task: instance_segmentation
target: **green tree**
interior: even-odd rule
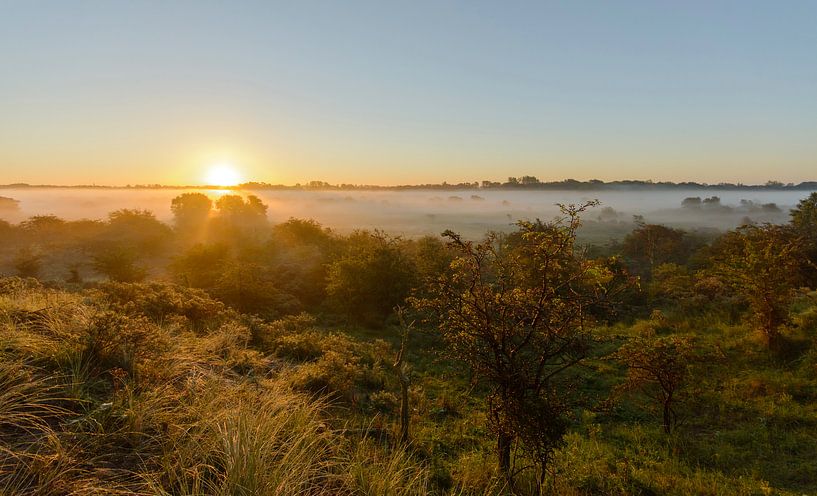
[[[311,219],[301,219],[291,218],[285,222],[274,226],[273,231],[274,240],[279,243],[290,246],[299,245],[309,245],[319,247],[325,251],[330,251],[337,242],[336,238],[331,229],[322,227],[319,223]]]
[[[642,337],[632,338],[611,356],[628,367],[626,380],[618,390],[637,390],[659,403],[662,414],[663,431],[669,435],[677,422],[676,405],[690,377],[690,367],[695,357],[693,344],[691,338],[674,336],[666,337]]]
[[[553,451],[559,444],[569,424],[570,411],[577,398],[570,394],[575,385],[574,376],[567,373],[588,356],[591,341],[588,308],[602,300],[612,276],[603,264],[586,259],[576,248],[576,232],[580,224],[579,214],[595,202],[578,207],[563,207],[564,218],[550,223],[519,222],[513,245],[506,238],[492,233],[481,243],[468,242],[449,230],[444,234],[456,256],[448,273],[444,273],[429,289],[429,297],[413,300],[414,304],[435,316],[450,355],[468,365],[475,380],[488,388],[488,424],[496,435],[499,468],[513,485],[512,448],[517,440],[539,467],[541,482]]]
[[[802,240],[804,256],[803,272],[806,283],[812,288],[817,287],[817,192],[814,192],[806,198],[800,201],[796,207],[790,212],[791,220],[790,224],[797,236]]]
[[[801,200],[795,208],[790,212],[791,218],[791,223],[798,231],[811,234],[813,237],[817,237],[817,191],[811,194],[806,198]]]
[[[415,282],[415,268],[402,248],[402,239],[388,236],[378,231],[373,232],[359,231],[348,237],[346,253],[329,265],[327,280],[327,291],[331,304],[336,310],[357,322],[371,325],[380,324],[391,314],[393,308],[404,301]]]
[[[450,265],[453,260],[453,253],[447,247],[441,238],[437,236],[425,236],[411,241],[407,246],[408,253],[411,257],[416,268],[416,272],[421,284],[421,288],[440,277],[444,273],[450,269]]]
[[[238,195],[224,195],[215,202],[221,216],[237,224],[246,223],[250,223],[262,219],[266,220],[267,206],[263,204],[259,198],[254,195],[250,195],[245,199]]]
[[[282,282],[287,291],[306,304],[319,305],[326,297],[327,271],[328,264],[338,255],[341,243],[334,233],[313,220],[290,219],[273,227],[271,238],[267,244],[267,256],[268,262],[277,279]]]
[[[246,257],[239,257],[226,264],[215,286],[210,292],[218,299],[244,313],[255,314],[269,318],[278,318],[282,316],[298,313],[303,309],[299,300],[281,288],[281,285],[268,268]]]
[[[766,224],[759,226],[744,226],[723,236],[714,249],[714,272],[737,293],[743,296],[749,303],[753,314],[755,327],[760,331],[768,347],[773,350],[777,349],[781,338],[780,327],[789,321],[788,309],[800,280],[799,270],[802,258],[802,244],[799,238],[793,237],[791,231],[784,226]]]
[[[635,273],[648,279],[652,277],[653,270],[661,264],[670,263],[683,264],[689,256],[693,249],[684,231],[655,224],[646,224],[641,221],[637,221],[636,229],[626,236],[622,245],[622,254],[627,260]]]
[[[693,276],[686,267],[671,263],[667,263],[655,267],[652,280],[649,286],[649,293],[652,301],[656,303],[665,303],[671,305],[676,305],[689,300],[695,296],[694,287],[694,280]]]

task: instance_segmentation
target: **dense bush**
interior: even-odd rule
[[[141,315],[149,318],[156,323],[160,323],[172,316],[181,316],[187,318],[197,329],[209,322],[217,321],[225,316],[226,309],[224,304],[211,298],[203,291],[170,284],[152,283],[133,284],[112,282],[99,285],[94,292],[99,293],[98,300],[105,303],[111,308],[119,313]]]
[[[358,232],[346,239],[346,253],[329,266],[327,290],[333,308],[357,322],[371,325],[382,324],[385,318],[391,314],[395,306],[403,302],[408,295],[416,280],[416,271],[411,259],[401,249],[400,239],[390,237],[380,232]]]

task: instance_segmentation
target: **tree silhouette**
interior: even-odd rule
[[[200,236],[204,228],[212,210],[213,202],[205,195],[201,193],[185,193],[174,198],[171,202],[171,210],[174,216],[174,228],[181,234],[185,236]]]

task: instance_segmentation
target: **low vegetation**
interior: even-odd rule
[[[581,218],[592,205],[564,208],[564,217],[548,222],[520,222],[511,234],[490,233],[482,240],[468,240],[450,231],[441,238],[404,239],[376,231],[341,235],[312,221],[295,219],[273,227],[266,223],[266,207],[256,197],[222,196],[217,203],[191,192],[173,200],[174,226],[163,225],[149,211],[115,211],[104,221],[69,222],[50,215],[1,226],[0,277],[0,494],[74,495],[95,494],[231,495],[318,494],[421,495],[646,494],[795,495],[817,493],[817,303],[813,228],[817,193],[801,202],[787,225],[748,225],[710,240],[640,220],[621,243],[584,247],[579,240]]]

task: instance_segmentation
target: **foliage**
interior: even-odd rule
[[[418,279],[421,283],[418,289],[423,290],[426,285],[433,282],[442,274],[448,271],[454,258],[452,251],[447,249],[446,245],[440,237],[430,236],[424,236],[420,238],[412,241],[405,247],[412,259],[417,275]]]
[[[224,304],[211,298],[203,291],[174,285],[158,283],[143,283],[139,284],[110,282],[99,285],[94,291],[98,295],[98,299],[104,302],[118,313],[138,315],[144,316],[159,324],[174,316],[185,317],[197,330],[208,322],[217,321],[226,314],[226,310]]]
[[[124,247],[116,246],[112,246],[101,250],[92,257],[92,267],[98,272],[108,277],[111,281],[122,282],[137,282],[143,280],[147,275],[147,270],[137,263],[138,257],[134,251]]]
[[[0,286],[17,287],[16,292],[0,294],[0,307],[24,313],[28,304],[40,305],[44,301],[71,303],[46,308],[44,320],[36,325],[18,325],[0,318],[0,339],[4,345],[0,361],[0,491],[4,494],[189,494],[193,495],[306,494],[428,494],[428,470],[409,453],[399,448],[386,448],[344,428],[343,421],[331,415],[325,402],[293,391],[281,377],[264,377],[262,373],[270,365],[247,347],[247,329],[234,321],[205,334],[197,335],[178,323],[162,327],[142,317],[111,311],[99,311],[101,292],[81,298],[27,286],[19,280],[0,280]]]
[[[172,199],[171,204],[171,210],[174,216],[174,228],[185,237],[201,238],[214,203],[205,195],[201,193],[185,193]]]
[[[670,434],[678,419],[675,408],[684,387],[690,379],[690,366],[695,357],[693,343],[689,337],[669,336],[665,337],[633,337],[610,357],[623,363],[627,368],[627,377],[620,390],[639,390],[657,402],[661,408],[664,433]]]
[[[100,240],[102,244],[111,245],[131,250],[139,254],[153,256],[160,254],[170,241],[172,232],[166,225],[157,220],[154,214],[145,210],[122,209],[109,214],[109,219]]]
[[[177,282],[196,288],[211,290],[217,286],[220,277],[226,266],[231,260],[231,253],[228,246],[221,244],[206,245],[196,244],[174,259],[171,263],[169,269]]]
[[[587,327],[586,307],[599,300],[611,275],[601,265],[578,256],[575,250],[575,237],[579,224],[579,215],[588,205],[580,207],[563,207],[565,218],[549,224],[520,222],[514,246],[510,246],[494,233],[478,244],[466,241],[451,231],[444,233],[456,255],[449,274],[443,275],[432,289],[428,298],[414,301],[419,308],[431,311],[438,321],[450,354],[470,366],[476,379],[488,387],[488,422],[496,437],[500,469],[511,482],[511,447],[519,439],[538,465],[543,479],[546,466],[567,428],[569,413],[574,399],[569,393],[575,386],[566,372],[587,357],[591,340]]]
[[[211,292],[217,298],[242,312],[260,315],[270,318],[275,318],[285,315],[299,313],[302,307],[297,298],[283,290],[282,285],[270,268],[248,259],[237,259],[226,264]]]
[[[817,192],[814,192],[808,197],[800,201],[796,207],[791,210],[791,226],[795,233],[801,240],[803,244],[804,265],[803,270],[805,280],[812,287],[817,286]]]
[[[316,221],[309,219],[301,219],[291,218],[286,221],[275,226],[272,231],[274,241],[288,246],[305,245],[310,245],[318,247],[325,251],[331,250],[332,245],[337,243],[332,230],[323,227]]]
[[[814,492],[817,423],[817,294],[796,287],[815,284],[810,274],[813,196],[800,203],[787,226],[745,226],[699,249],[702,232],[674,234],[642,223],[632,235],[635,248],[627,257],[615,241],[594,250],[594,261],[576,243],[577,218],[520,223],[514,233],[490,235],[482,244],[448,232],[448,237],[395,238],[376,231],[342,235],[310,220],[295,219],[270,227],[261,200],[230,195],[215,212],[200,195],[173,204],[189,224],[177,217],[172,230],[146,210],[118,210],[103,221],[68,221],[52,216],[34,217],[15,226],[0,221],[0,270],[13,274],[16,254],[42,256],[36,278],[0,278],[0,494],[542,494],[801,494]],[[398,357],[411,366],[411,380],[392,365],[402,336],[391,311],[407,295],[438,318],[418,327]],[[771,354],[746,331],[766,321],[776,321]],[[512,478],[488,464],[502,441]],[[703,212],[726,208],[712,197],[698,205]],[[654,409],[662,418],[668,398],[668,422],[650,422]],[[410,424],[411,443],[399,441]],[[742,209],[773,209],[746,203]],[[148,277],[149,282],[115,282]],[[89,268],[112,280],[104,283]],[[72,269],[71,284],[61,281]]]
[[[654,224],[646,224],[642,222],[637,222],[637,227],[625,238],[621,246],[622,254],[630,263],[635,273],[648,279],[652,277],[653,271],[657,266],[668,263],[683,264],[700,243],[681,230]]]
[[[271,238],[267,244],[269,265],[278,280],[285,283],[286,291],[290,293],[306,304],[315,305],[322,303],[326,296],[326,282],[329,263],[335,258],[340,250],[341,241],[331,230],[323,228],[313,220],[291,219],[273,228]]]
[[[760,330],[767,345],[773,350],[780,345],[780,327],[789,321],[788,308],[799,282],[800,275],[801,245],[799,240],[792,237],[789,231],[782,226],[768,225],[758,226],[744,226],[726,235],[721,239],[715,257],[714,271],[737,292],[748,300],[753,313],[755,327]]]
[[[326,333],[313,329],[299,332],[282,332],[266,340],[266,347],[276,356],[297,365],[290,374],[289,381],[297,390],[323,394],[348,403],[360,405],[368,401],[369,394],[382,389],[387,379],[385,366],[390,354],[390,348],[385,342],[378,340],[368,343],[361,343],[342,333]]]
[[[801,200],[798,204],[790,213],[792,226],[799,232],[803,234],[809,234],[813,239],[816,235],[817,229],[817,192],[813,192],[809,197]]]
[[[411,261],[400,248],[400,239],[390,237],[379,231],[373,233],[362,231],[351,235],[347,241],[347,252],[329,265],[327,280],[327,293],[334,308],[356,322],[372,325],[382,323],[396,305],[401,304],[408,295],[415,279],[415,271]]]
[[[249,195],[245,199],[238,195],[223,195],[216,200],[215,205],[218,210],[218,215],[215,220],[214,231],[217,240],[223,242],[237,242],[247,239],[257,239],[267,227],[267,207],[257,196]]]
[[[91,370],[100,373],[106,371],[123,370],[133,378],[137,372],[138,367],[146,358],[157,356],[166,345],[164,337],[146,318],[126,315],[113,311],[104,311],[94,315],[88,322],[87,332],[81,339],[81,346],[79,350],[80,361]]]

